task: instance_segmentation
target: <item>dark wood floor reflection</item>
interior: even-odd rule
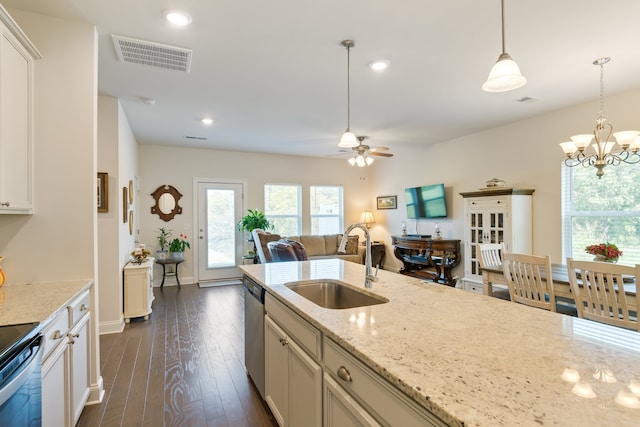
[[[104,335],[100,337],[101,363],[105,394],[102,404],[85,407],[77,426],[195,426],[252,426],[277,426],[275,421],[246,375],[244,365],[244,304],[242,287],[238,285],[206,288],[200,288],[195,285],[186,285],[181,288],[175,287],[155,288],[153,311],[148,321],[132,321],[121,334]]]

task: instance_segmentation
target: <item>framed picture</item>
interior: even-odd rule
[[[133,180],[129,180],[129,185],[128,189],[129,197],[129,204],[133,204],[134,202],[134,184]]]
[[[378,210],[385,209],[397,209],[397,197],[398,196],[395,195],[391,196],[381,196],[377,197],[377,208]]]
[[[128,219],[129,202],[128,195],[128,189],[127,187],[123,187],[122,202],[123,200],[123,223],[127,223]]]
[[[108,212],[108,173],[104,173],[98,172],[97,175],[97,212]]]

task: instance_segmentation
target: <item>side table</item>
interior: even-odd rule
[[[164,259],[156,259],[156,263],[162,266],[163,273],[161,285],[161,289],[164,284],[166,276],[175,276],[178,286],[181,287],[179,279],[178,270],[178,265],[184,261],[184,259],[177,260],[172,258],[168,258]],[[171,271],[167,272],[166,265],[174,265],[174,270],[172,273]]]
[[[386,255],[385,243],[378,241],[371,242],[371,247],[372,265],[375,269],[377,265],[381,269],[383,269],[383,266]],[[364,252],[362,261],[364,265],[366,258],[366,252]]]

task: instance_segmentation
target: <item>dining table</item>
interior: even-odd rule
[[[551,269],[554,293],[557,299],[572,303],[575,303],[571,290],[567,265],[563,264],[551,264]],[[488,265],[480,268],[482,274],[483,284],[483,294],[489,296],[493,295],[493,284],[508,286],[506,279],[503,272],[502,265]],[[627,303],[631,311],[637,312],[636,295],[636,286],[634,278],[624,276],[623,281],[624,290],[627,297]],[[542,271],[543,278],[546,279],[546,273]]]

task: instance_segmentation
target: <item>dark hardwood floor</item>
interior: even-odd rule
[[[148,321],[134,320],[126,326],[123,333],[100,336],[101,370],[104,382],[105,394],[102,404],[85,407],[77,426],[195,426],[226,426],[230,427],[255,426],[277,426],[276,422],[245,373],[244,362],[244,303],[242,287],[238,285],[206,288],[200,288],[195,285],[184,285],[180,288],[176,287],[154,288],[153,311]]]

